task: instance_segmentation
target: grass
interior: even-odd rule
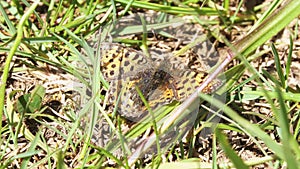
[[[0,111],[1,122],[0,129],[1,135],[0,168],[35,168],[39,166],[45,166],[49,168],[92,168],[96,167],[153,168],[190,168],[194,167],[203,168],[266,168],[298,168],[300,159],[299,138],[300,123],[299,118],[299,85],[292,85],[290,81],[297,80],[295,65],[299,64],[299,54],[296,54],[298,37],[298,20],[300,3],[296,0],[290,0],[283,4],[280,0],[258,4],[244,13],[245,6],[240,2],[235,6],[227,0],[222,3],[207,1],[201,4],[192,0],[156,2],[136,1],[86,1],[30,2],[23,0],[9,2],[0,1],[1,23],[1,36],[0,51],[6,62],[1,64]],[[216,96],[226,93],[227,97],[214,97],[200,93],[199,97],[212,105],[210,109],[201,108],[199,113],[195,112],[200,103],[198,97],[189,97],[183,104],[175,103],[163,107],[151,113],[151,117],[143,119],[141,123],[130,124],[118,115],[116,107],[111,114],[107,114],[108,103],[103,93],[109,86],[102,75],[100,68],[100,57],[94,57],[97,52],[89,42],[92,36],[99,35],[96,31],[106,25],[131,13],[151,10],[175,15],[184,18],[188,16],[192,21],[201,25],[211,39],[215,39],[223,65],[219,66],[224,72],[213,71],[210,77],[225,76],[226,80],[221,88],[216,92]],[[91,144],[99,117],[107,123],[114,138],[102,147]],[[146,37],[147,28],[167,27],[176,21],[154,25],[137,25],[121,31],[125,34],[145,33],[141,41],[129,41],[134,44],[139,44],[143,50],[152,42]],[[177,133],[168,141],[166,146],[161,146],[158,138],[173,131],[172,128],[178,128]],[[147,159],[141,157],[143,149],[151,148],[152,143],[159,153]],[[129,140],[138,140],[144,137],[144,147],[139,147],[134,151],[130,150]],[[283,29],[288,30],[290,37],[278,44],[276,40],[280,40],[277,34]],[[63,86],[54,87],[60,90],[51,93],[50,87],[43,85],[52,79]],[[212,129],[212,136],[206,135],[199,144],[199,139],[205,129]],[[36,77],[34,81],[22,81],[19,74]],[[50,105],[54,99],[59,100],[60,104],[58,109]],[[111,153],[118,148],[124,151],[118,154]],[[74,81],[71,89],[67,87],[70,79]],[[266,65],[274,64],[274,72]],[[210,115],[219,118],[206,118],[208,111]],[[241,39],[233,43],[231,39]],[[124,125],[129,128],[124,133]],[[213,120],[220,118],[218,124]],[[74,100],[79,94],[81,99]],[[53,113],[47,113],[50,107]],[[53,98],[58,93],[60,98]],[[29,120],[37,121],[36,125]],[[294,26],[290,26],[291,22],[295,22]],[[148,100],[142,100],[146,105]],[[252,154],[247,157],[247,152]]]

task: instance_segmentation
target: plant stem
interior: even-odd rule
[[[17,32],[17,34],[14,45],[12,47],[6,59],[3,71],[3,73],[1,78],[0,91],[0,131],[2,131],[2,118],[4,110],[5,90],[6,85],[9,72],[10,64],[13,57],[17,49],[21,42],[23,35],[23,27],[25,23],[29,17],[34,11],[40,1],[38,0],[36,0],[31,6],[26,13],[22,16],[18,25]],[[2,137],[0,137],[0,142],[2,142]]]

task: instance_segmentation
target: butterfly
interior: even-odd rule
[[[174,101],[182,102],[190,95],[194,92],[196,88],[200,86],[208,75],[206,72],[197,72],[187,68],[181,60],[177,57],[173,57],[168,55],[164,58],[153,57],[156,55],[148,57],[143,53],[134,49],[115,43],[102,43],[100,47],[101,67],[101,71],[106,81],[110,82],[110,87],[108,91],[109,102],[113,105],[118,107],[118,112],[123,116],[129,118],[138,118],[147,113],[147,109],[138,91],[138,89],[147,102],[152,110],[164,105],[170,104]],[[202,92],[208,94],[213,92],[222,83],[218,78],[209,84]]]

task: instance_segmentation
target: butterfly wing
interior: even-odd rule
[[[147,81],[147,79],[151,80],[154,71],[154,67],[151,59],[149,59],[142,53],[133,49],[122,46],[118,44],[110,43],[103,43],[101,46],[101,71],[108,82],[110,82],[110,87],[108,92],[109,98],[109,102],[120,109],[117,110],[124,116],[129,117],[136,117],[140,115],[144,110],[143,104],[136,90],[136,86],[144,90],[150,87],[146,86],[152,83]],[[146,96],[149,92],[145,91]],[[145,71],[149,73],[144,74]],[[118,98],[120,98],[118,103]]]
[[[101,70],[103,74],[107,81],[118,80],[123,79],[126,77],[133,76],[138,72],[143,70],[144,69],[151,68],[152,66],[151,60],[146,57],[143,53],[130,48],[127,48],[121,45],[114,43],[102,43],[100,47],[101,49]]]

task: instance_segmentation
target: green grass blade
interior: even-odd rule
[[[279,135],[281,138],[284,150],[284,160],[287,162],[288,168],[298,168],[296,167],[300,165],[300,163],[297,159],[297,157],[299,157],[299,153],[298,156],[297,156],[291,155],[298,152],[299,152],[299,146],[296,140],[293,139],[293,137],[290,132],[289,126],[288,113],[287,108],[282,95],[282,92],[278,86],[276,89],[277,97],[277,99],[279,103],[279,108],[275,107],[273,100],[269,100],[272,102],[270,104],[278,122],[279,122],[279,125],[281,133]],[[293,151],[294,146],[292,145],[298,145],[296,151]]]
[[[279,55],[274,45],[275,44],[271,44],[272,51],[274,56],[275,64],[278,76],[280,80],[281,84],[282,87],[285,88],[285,76],[284,76],[280,61]]]
[[[221,146],[225,153],[230,159],[233,163],[236,169],[237,168],[241,168],[245,169],[249,168],[243,161],[236,153],[231,147],[228,141],[225,136],[221,131],[218,130],[217,129],[215,134],[218,136],[218,140]]]
[[[30,147],[27,152],[28,153],[30,154],[35,151],[40,152],[41,152],[41,150],[39,151],[35,150],[38,144],[38,141],[40,138],[39,139],[41,132],[40,130],[36,135],[34,139],[31,143]],[[27,165],[29,161],[31,156],[26,157],[24,160],[23,160],[21,165],[20,168],[23,169],[21,168],[26,169],[27,167]]]
[[[281,93],[282,99],[285,101],[287,101],[300,102],[300,93]],[[255,90],[257,91],[245,91],[247,90],[241,91],[242,94],[249,95],[254,95],[258,96],[263,97],[265,96],[265,92],[264,92],[259,89]],[[269,91],[267,92],[269,97],[271,98],[269,99],[275,99],[279,96],[277,96],[277,92],[275,91]]]
[[[254,31],[250,33],[240,41],[239,41],[235,44],[236,50],[245,55],[249,54],[273,36],[275,35],[287,25],[295,18],[300,15],[300,1],[298,0],[288,0],[282,7],[278,9],[273,13],[257,27]]]
[[[0,119],[2,119],[3,111],[4,107],[5,89],[7,80],[8,78],[11,60],[20,44],[23,36],[23,27],[25,23],[29,17],[34,11],[34,10],[37,6],[39,2],[39,0],[36,0],[28,10],[22,17],[19,23],[17,31],[17,36],[15,42],[10,51],[6,59],[5,64],[1,78],[0,91]],[[2,120],[0,122],[0,131],[2,131]],[[0,137],[0,142],[2,142],[2,140]]]
[[[251,32],[257,28],[268,16],[272,14],[272,12],[273,12],[281,5],[283,0],[274,0],[269,6],[269,8],[265,11],[261,17],[259,17],[259,18],[253,26],[250,31]]]
[[[275,152],[275,154],[281,158],[284,158],[284,150],[282,146],[277,143],[266,133],[258,126],[254,124],[252,124],[247,120],[243,118],[237,113],[223,103],[218,100],[214,99],[210,96],[202,94],[200,94],[200,97],[205,100],[208,101],[215,100],[211,103],[213,103],[213,105],[222,110],[228,116],[242,127],[247,130],[248,133],[252,135],[250,136],[256,137],[262,140],[269,148]]]
[[[3,7],[1,3],[0,4],[0,9],[1,15],[2,15],[4,19],[6,24],[7,24],[9,33],[12,35],[14,35],[16,32],[17,31],[14,25],[11,20],[10,20]]]
[[[132,7],[138,8],[142,8],[152,10],[162,11],[167,13],[185,15],[217,15],[218,13],[218,11],[214,9],[202,7],[201,9],[195,8],[190,7],[188,8],[173,6],[168,6],[159,4],[151,3],[143,1],[135,1],[132,3]],[[126,0],[116,0],[116,2],[119,2],[124,4],[128,4],[128,1]]]
[[[285,77],[286,83],[288,82],[288,78],[290,74],[291,70],[292,57],[293,49],[293,40],[291,36],[290,37],[290,43],[289,50],[287,58],[286,66],[285,71]],[[285,85],[288,86],[288,84]]]

